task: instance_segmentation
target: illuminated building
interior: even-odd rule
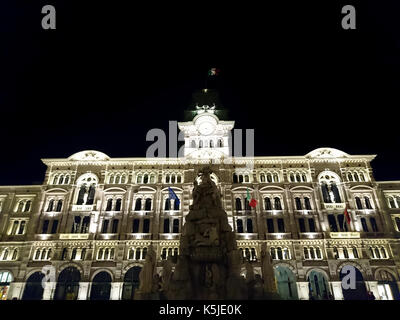
[[[271,156],[248,158],[243,157],[229,158],[228,134],[234,125],[233,121],[220,121],[211,108],[199,108],[194,122],[179,123],[180,128],[185,132],[185,156],[181,158],[112,158],[98,151],[82,151],[64,159],[42,159],[47,168],[42,185],[0,186],[0,295],[5,299],[132,299],[134,290],[138,285],[138,274],[145,258],[147,247],[152,243],[156,249],[159,262],[158,273],[162,270],[162,259],[179,253],[179,237],[191,200],[191,194],[197,170],[214,159],[219,170],[212,176],[223,194],[223,206],[237,235],[237,242],[245,257],[251,261],[256,273],[261,273],[261,251],[266,250],[272,255],[279,292],[284,299],[352,298],[341,287],[340,272],[343,266],[350,265],[357,267],[358,290],[352,296],[361,298],[363,288],[373,292],[377,299],[399,299],[400,181],[375,182],[370,164],[375,155],[350,155],[332,148],[319,148],[303,156]],[[55,282],[49,282],[42,288],[42,268],[47,265],[54,266]],[[172,188],[181,200],[180,205],[168,199],[168,187]],[[246,199],[247,188],[258,203],[256,208],[250,208]],[[351,218],[349,226],[343,217],[346,205]]]

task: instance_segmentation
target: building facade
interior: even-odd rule
[[[221,192],[223,205],[244,258],[250,261],[256,273],[263,275],[262,260],[267,251],[272,257],[278,291],[283,299],[363,299],[366,291],[372,291],[377,299],[399,299],[400,249],[400,181],[376,182],[370,164],[375,155],[350,155],[332,148],[318,148],[304,156],[266,157],[231,157],[229,151],[229,134],[234,126],[234,121],[220,121],[209,106],[202,106],[193,121],[178,123],[185,136],[185,150],[183,158],[112,158],[98,151],[83,151],[64,159],[42,159],[47,168],[42,185],[0,186],[0,299],[111,299],[133,299],[148,247],[152,244],[157,254],[157,271],[161,274],[164,260],[179,253],[179,239],[189,208],[194,181],[200,168],[211,163],[214,172],[212,178]],[[358,289],[349,291],[341,289],[342,269],[349,265],[355,267]],[[173,188],[181,203],[169,199],[168,187]],[[247,192],[258,201],[255,209],[249,206]],[[346,220],[346,207],[350,218]]]

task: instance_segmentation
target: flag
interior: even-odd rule
[[[168,186],[169,196],[169,200],[174,199],[176,204],[179,206],[180,202],[179,198],[178,197],[173,190],[169,187]]]
[[[211,76],[217,76],[219,74],[220,70],[216,68],[212,68],[208,71],[208,75]]]
[[[253,208],[256,207],[257,203],[257,200],[253,198],[251,198],[250,193],[248,187],[247,190],[247,199],[251,208],[252,206]]]
[[[347,210],[347,205],[345,208],[344,215],[348,224],[350,224],[351,219],[350,216],[350,215]]]

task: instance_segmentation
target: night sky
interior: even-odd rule
[[[207,70],[216,66],[221,72],[215,84],[229,120],[236,120],[235,128],[255,128],[255,153],[260,156],[303,155],[318,147],[334,147],[350,154],[378,154],[372,164],[377,180],[400,180],[400,168],[398,161],[400,117],[396,114],[399,107],[400,63],[400,5],[394,1],[273,1],[262,1],[262,6],[245,2],[239,4],[209,5],[206,1],[184,6],[146,1],[147,5],[130,4],[126,1],[89,2],[85,1],[3,1],[0,5],[0,82],[1,134],[0,185],[41,184],[46,170],[40,158],[65,158],[76,152],[91,149],[101,151],[112,157],[144,157],[150,142],[145,142],[146,132],[152,128],[168,129],[168,120],[182,121],[194,91],[204,87]],[[342,30],[341,25],[341,9],[344,4],[354,4],[357,10],[357,30]],[[41,29],[41,7],[46,4],[55,5],[57,12],[57,30]]]

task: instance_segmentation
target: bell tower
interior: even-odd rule
[[[178,127],[184,134],[185,145],[184,154],[185,157],[195,159],[216,159],[231,156],[229,147],[231,131],[234,126],[234,121],[222,121],[216,116],[217,107],[219,103],[216,91],[208,89],[204,89],[194,94],[194,117],[192,121],[178,123]]]

